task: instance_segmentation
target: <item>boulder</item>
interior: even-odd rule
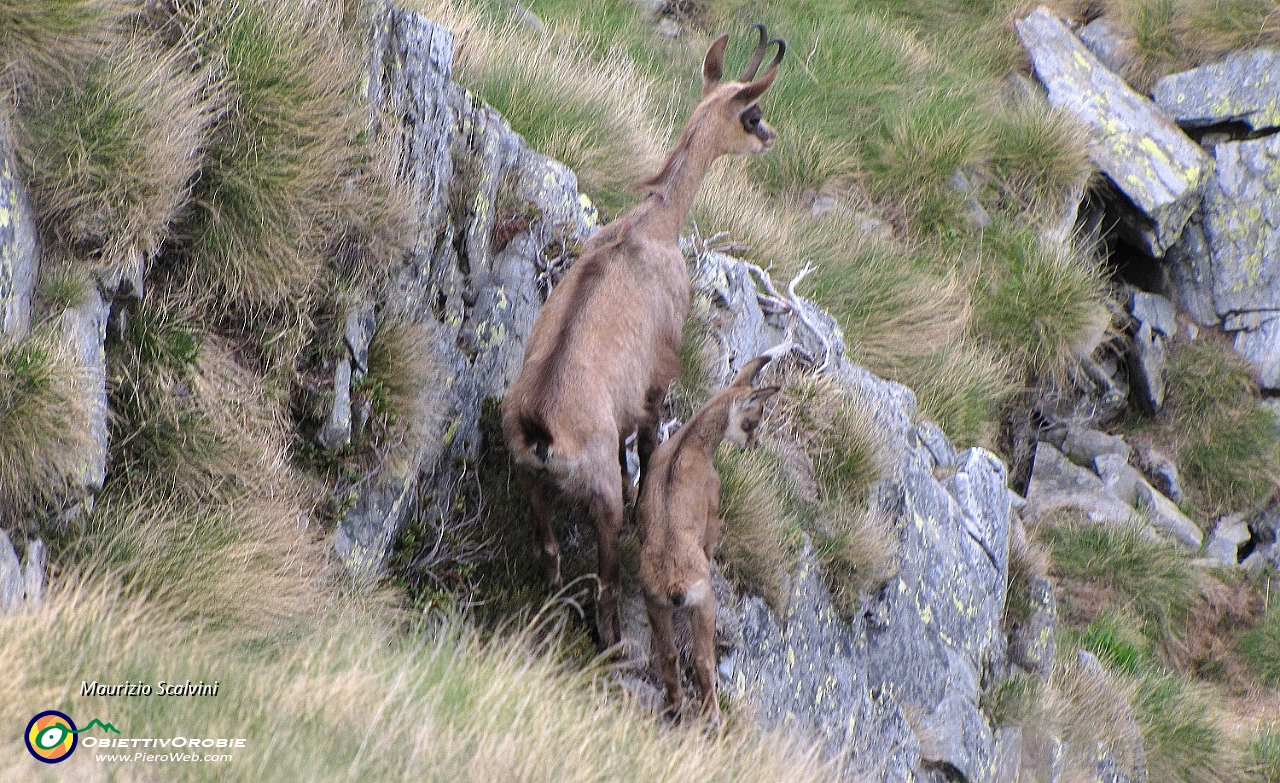
[[[1166,254],[1169,293],[1180,309],[1187,313],[1196,324],[1207,327],[1216,326],[1221,320],[1214,303],[1213,288],[1214,275],[1210,259],[1208,243],[1202,223],[1204,215],[1197,213],[1186,226],[1180,239]]]
[[[1146,478],[1157,490],[1175,502],[1183,502],[1184,494],[1181,484],[1176,464],[1161,452],[1150,446],[1142,446],[1136,451],[1135,462]]]
[[[56,320],[61,338],[79,362],[84,373],[82,380],[86,385],[90,400],[89,419],[86,425],[92,437],[88,451],[81,455],[78,473],[78,486],[72,487],[72,504],[85,495],[92,496],[101,490],[105,478],[108,443],[105,339],[113,292],[104,292],[97,284],[88,286],[86,298],[79,306],[65,310]]]
[[[1160,257],[1176,241],[1198,201],[1200,191],[1213,166],[1213,160],[1147,99],[1133,91],[1123,80],[1105,67],[1057,17],[1042,7],[1016,23],[1017,35],[1030,55],[1038,78],[1046,85],[1050,104],[1080,119],[1090,130],[1089,156],[1144,216],[1130,228],[1153,256]]]
[[[1139,323],[1149,324],[1154,332],[1167,339],[1175,337],[1177,332],[1176,308],[1170,300],[1160,295],[1138,290],[1130,292],[1128,311]]]
[[[1122,437],[1107,434],[1081,426],[1067,427],[1066,435],[1061,444],[1061,450],[1068,455],[1089,462],[1102,455],[1118,455],[1123,460],[1127,460],[1131,450]]]
[[[1149,416],[1157,414],[1162,407],[1165,396],[1167,373],[1167,352],[1164,339],[1153,330],[1149,323],[1140,323],[1132,338],[1132,343],[1128,359],[1133,398],[1143,412]]]
[[[1078,37],[1103,66],[1116,73],[1122,72],[1132,47],[1132,40],[1110,17],[1102,16],[1077,30]]]
[[[23,575],[20,563],[8,535],[0,528],[0,616],[17,610],[21,605],[24,594],[24,584]]]
[[[1184,126],[1197,127],[1240,121],[1256,131],[1280,126],[1280,51],[1269,47],[1231,53],[1221,61],[1163,77],[1155,82],[1152,92],[1153,101],[1172,119]]]
[[[1174,502],[1157,491],[1144,481],[1139,483],[1137,490],[1138,502],[1144,514],[1152,526],[1164,536],[1192,550],[1197,550],[1201,546],[1203,535],[1198,526],[1178,508]]]
[[[1039,519],[1061,510],[1075,511],[1094,523],[1126,523],[1135,516],[1135,510],[1108,492],[1101,478],[1088,469],[1074,464],[1059,451],[1047,443],[1041,442],[1036,447],[1032,473],[1027,493],[1026,519]]]
[[[1205,547],[1206,554],[1210,557],[1216,559],[1221,565],[1230,567],[1239,564],[1239,547],[1250,540],[1251,536],[1244,513],[1238,513],[1219,518]]]
[[[1233,348],[1255,368],[1260,384],[1264,389],[1275,390],[1280,389],[1280,311],[1267,311],[1268,316],[1255,327],[1234,331]]]
[[[38,274],[38,260],[37,237],[33,213],[24,188],[18,176],[16,159],[9,142],[10,134],[7,117],[0,110],[0,337],[22,338],[29,329],[31,302]]]
[[[335,367],[333,377],[333,401],[328,418],[316,435],[316,442],[327,450],[337,451],[350,443],[352,434],[351,382],[352,378],[351,360],[345,355],[334,362]]]
[[[1126,456],[1113,453],[1097,455],[1093,461],[1095,470],[1102,480],[1108,492],[1129,506],[1134,506],[1138,501],[1138,485],[1144,481],[1138,471],[1128,464]]]

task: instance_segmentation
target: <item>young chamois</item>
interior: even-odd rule
[[[639,579],[644,595],[659,665],[671,711],[679,715],[684,701],[673,634],[673,609],[686,607],[692,631],[695,672],[702,694],[702,712],[714,721],[718,721],[719,710],[715,687],[715,655],[714,650],[715,600],[711,585],[710,562],[721,529],[718,514],[720,479],[712,460],[722,439],[746,448],[755,442],[765,403],[779,388],[753,389],[752,382],[771,356],[761,356],[746,363],[729,386],[712,397],[689,421],[652,456],[653,479],[643,486],[636,514],[642,540]]]
[[[605,648],[620,641],[617,608],[619,582],[618,539],[623,520],[624,441],[637,432],[642,482],[656,443],[660,407],[678,367],[677,353],[690,300],[690,280],[678,243],[680,229],[711,162],[725,154],[760,154],[771,147],[777,134],[762,120],[757,100],[773,82],[786,46],[780,40],[768,41],[760,25],[760,43],[741,80],[721,81],[727,34],[714,41],[704,58],[702,99],[658,175],[640,184],[648,195],[640,204],[596,233],[540,311],[526,345],[523,367],[502,402],[502,426],[523,487],[529,496],[537,529],[536,549],[553,584],[560,584],[560,549],[549,515],[550,492],[556,488],[589,507],[598,545],[597,631]],[[754,78],[769,46],[777,43],[777,55],[759,79]]]

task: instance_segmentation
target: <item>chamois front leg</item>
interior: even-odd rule
[[[548,489],[544,480],[525,470],[518,470],[518,481],[529,499],[533,513],[535,529],[535,553],[542,561],[547,580],[558,588],[562,583],[560,564],[560,547],[555,535],[550,513],[550,504],[547,495]]]
[[[695,672],[701,692],[701,701],[702,713],[713,726],[718,726],[720,721],[720,712],[716,689],[716,663],[714,645],[715,615],[715,596],[708,590],[706,596],[695,605],[689,607],[689,616],[692,629]]]
[[[646,595],[646,606],[653,637],[654,650],[662,680],[664,684],[670,713],[674,717],[678,717],[683,705],[683,693],[678,668],[678,652],[674,641],[673,620],[673,610],[671,605]]]
[[[591,504],[591,514],[595,526],[598,552],[598,572],[599,588],[597,604],[597,627],[602,647],[608,648],[620,641],[620,629],[618,605],[620,588],[619,539],[623,521],[623,507],[620,481],[605,481],[603,486],[597,493]]]

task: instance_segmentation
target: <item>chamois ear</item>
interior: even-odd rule
[[[766,355],[755,358],[746,363],[739,371],[733,380],[730,385],[736,387],[748,387],[752,384],[762,368],[770,362],[773,357]]]
[[[772,39],[766,46],[777,44],[777,53],[769,66],[760,77],[738,91],[734,98],[735,102],[745,106],[755,103],[772,84],[777,75],[779,65],[786,51],[785,42],[781,39]]]
[[[750,403],[756,405],[763,405],[767,400],[780,391],[780,387],[775,386],[771,387],[767,387],[754,390],[749,399]]]
[[[723,73],[723,63],[729,38],[728,34],[724,34],[713,42],[705,55],[702,72],[704,95],[720,83]]]

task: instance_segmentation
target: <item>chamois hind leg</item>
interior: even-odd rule
[[[715,600],[709,589],[706,596],[696,604],[689,606],[689,616],[692,629],[695,672],[701,692],[702,714],[714,725],[718,725],[720,720],[719,705],[716,692],[716,665],[714,645],[715,615]]]
[[[546,481],[524,470],[518,470],[518,480],[528,497],[533,511],[535,530],[535,553],[542,561],[547,580],[558,587],[562,584],[560,564],[560,546],[554,532],[550,512],[550,505]]]
[[[620,482],[612,478],[602,482],[595,492],[590,505],[590,511],[595,527],[598,552],[598,571],[599,588],[597,604],[597,629],[602,647],[608,648],[620,641],[620,628],[618,606],[620,586],[619,537],[623,520],[623,506]]]
[[[649,390],[646,396],[645,409],[645,414],[637,429],[637,447],[640,469],[640,489],[643,490],[648,478],[650,458],[658,447],[658,428],[661,415],[662,404],[667,390],[654,388]]]
[[[652,632],[654,651],[665,688],[670,714],[678,717],[683,705],[683,693],[677,664],[678,654],[674,639],[673,624],[673,610],[670,604],[665,604],[646,595],[646,607]]]

